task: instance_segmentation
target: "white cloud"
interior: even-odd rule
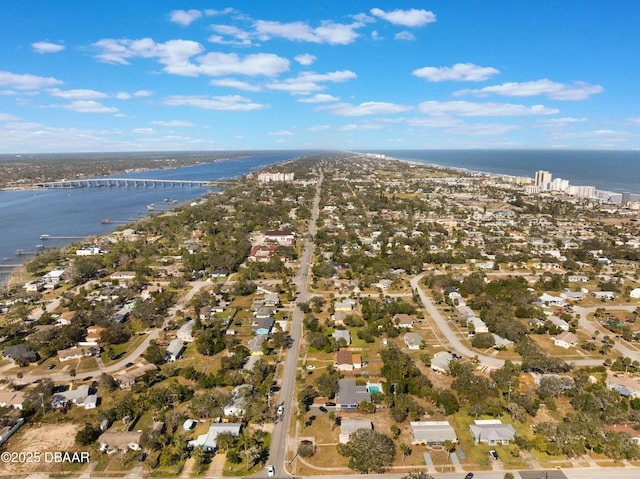
[[[207,39],[213,43],[246,46],[252,45],[252,39],[251,41],[252,34],[235,26],[222,24],[220,25],[211,25],[212,30],[221,35],[212,35]],[[232,36],[233,40],[226,40],[222,35]]]
[[[331,128],[331,125],[323,124],[325,125],[315,125],[308,128],[307,127],[307,131],[314,132],[327,130]]]
[[[28,74],[16,74],[4,71],[0,71],[0,86],[5,86],[21,90],[34,90],[46,87],[63,84],[61,80],[56,79],[52,77],[44,77]]]
[[[118,112],[118,109],[113,107],[108,107],[98,102],[91,100],[77,100],[65,105],[60,105],[61,108],[83,113],[114,113]]]
[[[156,132],[154,129],[150,128],[136,128],[131,130],[133,131],[131,132],[138,134],[156,134]]]
[[[416,38],[413,34],[407,31],[403,31],[394,35],[394,39],[398,40],[409,41],[414,41]]]
[[[347,70],[343,70],[323,74],[312,72],[304,72],[296,77],[270,83],[266,85],[269,89],[281,91],[287,91],[293,94],[309,94],[313,92],[320,91],[326,88],[321,82],[343,82],[358,77],[354,72]]]
[[[311,64],[314,63],[317,58],[317,57],[311,54],[301,54],[294,57],[294,59],[299,63],[306,66]]]
[[[493,123],[482,123],[468,124],[464,123],[453,127],[446,130],[447,133],[470,136],[478,136],[501,135],[520,128],[516,125]]]
[[[470,63],[458,63],[450,67],[425,67],[417,69],[412,72],[413,75],[430,81],[437,82],[448,80],[467,81],[482,81],[487,79],[494,75],[500,71],[492,67],[483,67]]]
[[[343,103],[338,104],[325,107],[319,107],[319,109],[324,109],[328,110],[334,114],[341,116],[357,116],[374,115],[395,114],[410,110],[412,107],[405,105],[401,105],[385,102],[365,102],[358,105]]]
[[[268,105],[261,104],[253,102],[249,99],[238,95],[218,96],[185,96],[177,95],[166,98],[164,104],[172,106],[189,106],[206,109],[225,111],[248,111],[268,108]]]
[[[185,26],[187,26],[202,16],[202,12],[198,10],[194,9],[188,10],[175,10],[170,13],[170,18],[172,22]]]
[[[224,53],[212,52],[197,58],[200,63],[199,72],[211,76],[219,76],[239,74],[249,76],[275,76],[285,71],[289,71],[289,60],[274,54],[265,53],[251,54],[244,57],[241,57],[234,53]]]
[[[313,28],[306,23],[300,21],[296,22],[285,23],[273,21],[257,20],[254,25],[256,30],[257,35],[260,40],[268,40],[274,37],[279,37],[294,41],[302,41],[314,43],[319,43],[340,44],[345,45],[353,42],[358,36],[357,29],[364,25],[360,21],[352,24],[341,24],[325,21],[318,27]]]
[[[269,136],[291,136],[295,134],[290,131],[286,130],[279,130],[277,131],[273,131],[268,133]]]
[[[153,95],[154,94],[153,91],[149,90],[138,90],[133,93],[134,98],[135,97],[148,97]]]
[[[429,101],[420,103],[418,110],[422,113],[433,115],[456,115],[472,117],[485,116],[513,116],[536,115],[545,115],[559,113],[558,109],[547,108],[542,105],[525,106],[525,105],[502,103],[481,103],[461,101],[451,101],[447,102],[433,101]]]
[[[208,9],[204,11],[205,15],[209,16],[224,15],[232,13],[235,11],[232,7],[228,7],[222,10]]]
[[[375,30],[371,32],[371,39],[375,41],[382,40],[383,38],[379,33],[379,32]]]
[[[35,52],[43,54],[46,53],[55,53],[61,51],[65,49],[64,45],[48,42],[40,41],[42,42],[36,42],[31,45]]]
[[[554,139],[575,139],[579,138],[596,139],[604,139],[610,141],[624,141],[636,135],[626,131],[603,129],[596,130],[579,132],[557,132],[553,134]]]
[[[179,75],[194,76],[198,74],[198,67],[190,63],[189,59],[203,51],[203,47],[197,42],[186,40],[171,40],[164,43],[157,43],[150,38],[144,38],[139,40],[121,39],[103,39],[93,44],[100,52],[95,56],[101,61],[108,63],[129,64],[129,60],[136,57],[153,58],[165,66],[165,71]]]
[[[460,119],[451,116],[441,115],[436,116],[408,118],[407,122],[409,125],[414,126],[432,128],[448,128],[459,125],[463,123]]]
[[[180,120],[176,120],[166,121],[159,120],[150,122],[154,125],[162,126],[167,127],[190,127],[195,125],[189,121]]]
[[[540,79],[542,80],[523,82],[510,82],[478,89],[461,90],[453,94],[457,96],[469,94],[480,96],[486,96],[489,94],[496,94],[506,96],[522,97],[535,96],[545,94],[551,99],[558,100],[580,100],[589,98],[589,96],[604,91],[603,87],[599,85],[593,85],[583,82],[577,81],[566,84],[554,82],[547,79]]]
[[[54,96],[66,99],[77,100],[86,100],[106,98],[110,95],[93,90],[87,89],[61,90],[56,88],[48,91],[53,96]]]
[[[388,21],[393,24],[409,27],[419,27],[436,21],[436,16],[433,12],[421,9],[416,9],[404,10],[398,9],[387,12],[378,8],[374,8],[369,11],[373,15]]]
[[[633,124],[637,124],[640,125],[640,117],[636,118],[628,118],[627,121]]]
[[[234,79],[228,78],[223,79],[215,79],[210,81],[210,85],[216,86],[232,88],[240,89],[240,90],[257,92],[262,90],[262,87],[258,85],[254,85],[250,83]]]
[[[242,57],[234,53],[211,52],[200,56],[196,59],[197,63],[192,63],[191,58],[203,52],[202,44],[188,40],[171,40],[164,43],[157,43],[148,37],[140,40],[118,39],[103,39],[93,44],[101,51],[96,56],[99,60],[110,63],[129,64],[129,60],[136,57],[149,58],[154,58],[163,65],[166,72],[184,76],[197,76],[201,74],[212,76],[218,76],[235,74],[274,76],[289,69],[289,60],[273,54],[263,53],[253,54]]]
[[[359,131],[376,130],[381,130],[384,126],[378,123],[368,122],[363,123],[353,123],[344,125],[338,129],[341,131]]]
[[[585,118],[562,117],[564,118],[558,118],[548,119],[540,121],[543,126],[554,127],[564,127],[570,124],[580,122],[585,122],[588,120]]]
[[[9,114],[4,113],[0,113],[0,121],[15,121],[19,119],[19,118]]]
[[[341,98],[326,94],[318,94],[308,97],[300,98],[297,102],[306,103],[315,103],[332,102],[339,101]]]

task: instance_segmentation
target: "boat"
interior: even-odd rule
[[[156,209],[156,205],[154,203],[150,203],[152,204],[147,205],[147,209],[148,211],[152,211]]]
[[[111,224],[112,222],[112,220],[108,218],[105,218],[101,220],[101,224]]]
[[[42,234],[41,236],[40,234],[40,239],[42,240],[46,240],[50,239],[50,235],[46,234]]]

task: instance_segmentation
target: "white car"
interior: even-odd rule
[[[275,474],[275,467],[272,465],[268,465],[267,470],[268,477],[273,477]]]

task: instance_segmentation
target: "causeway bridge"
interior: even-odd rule
[[[141,187],[145,188],[150,187],[198,187],[211,186],[211,181],[171,179],[151,179],[129,178],[86,178],[82,179],[68,180],[38,183],[33,185],[33,189],[57,189],[96,188],[118,188]]]

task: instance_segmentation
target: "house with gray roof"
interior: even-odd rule
[[[6,347],[3,351],[2,356],[4,359],[8,359],[15,362],[19,362],[23,361],[29,363],[35,362],[38,358],[37,353],[26,349],[23,343]]]
[[[256,317],[252,324],[252,329],[256,334],[261,335],[265,335],[270,333],[275,323],[275,322],[270,316],[266,316],[268,317],[260,318]]]
[[[180,358],[185,348],[185,344],[183,340],[179,339],[172,340],[167,348],[166,353],[167,361],[173,362]]]
[[[470,426],[471,433],[476,444],[484,443],[492,446],[500,444],[505,445],[513,441],[515,434],[515,430],[511,424],[504,424],[499,420],[476,420],[473,425]]]
[[[199,435],[197,439],[189,441],[187,443],[190,448],[197,446],[202,446],[207,451],[212,452],[216,450],[217,448],[216,440],[219,435],[223,433],[231,433],[232,436],[237,437],[240,433],[242,424],[238,423],[213,423],[206,434]]]
[[[448,421],[419,421],[417,422],[410,422],[412,438],[412,445],[423,444],[429,446],[440,445],[444,445],[445,441],[458,442],[457,436],[455,431]]]
[[[442,351],[435,354],[431,361],[431,367],[434,371],[443,373],[447,374],[449,371],[449,366],[451,362],[454,359],[452,354],[446,351]]]
[[[332,337],[339,343],[341,339],[347,345],[351,344],[352,339],[349,330],[344,330],[338,329],[333,332]]]
[[[421,336],[417,333],[404,333],[404,341],[407,348],[411,350],[418,350],[422,344],[423,340]]]
[[[338,381],[338,391],[336,395],[337,410],[356,410],[361,401],[371,402],[371,396],[365,385],[357,385],[355,380],[347,379],[342,379]]]

